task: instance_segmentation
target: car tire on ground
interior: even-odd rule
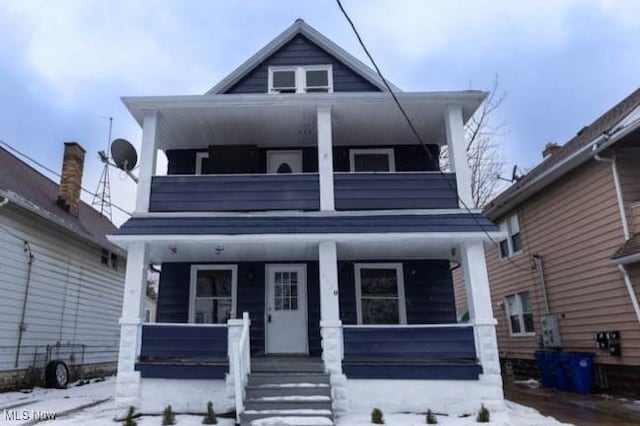
[[[63,361],[59,360],[53,360],[47,365],[45,375],[45,381],[46,387],[51,388],[63,389],[66,388],[69,381],[69,369]]]

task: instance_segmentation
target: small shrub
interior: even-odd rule
[[[214,425],[218,424],[215,412],[214,413],[213,405],[211,401],[210,400],[207,404],[207,410],[205,414],[203,419],[202,424],[210,425]]]
[[[172,409],[171,405],[169,405],[163,410],[162,417],[162,424],[163,426],[174,425],[175,423],[175,414],[172,410]]]
[[[385,424],[383,416],[383,412],[379,409],[378,408],[374,408],[371,413],[371,423],[376,424]]]
[[[128,413],[123,423],[123,426],[137,426],[137,422],[134,419],[135,411],[135,407],[131,406],[130,405]]]
[[[429,424],[436,424],[438,423],[437,419],[430,408],[427,412],[426,415],[426,423]]]
[[[480,411],[478,413],[476,420],[479,423],[486,423],[490,422],[490,412],[482,403]]]

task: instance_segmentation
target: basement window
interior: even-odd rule
[[[312,66],[295,66],[269,67],[268,78],[268,93],[276,94],[297,93],[329,93],[333,92],[333,82],[332,69],[331,65],[316,65]]]
[[[508,233],[507,238],[499,242],[500,258],[508,258],[522,251],[522,240],[519,227],[519,222],[517,214],[513,214],[503,221],[499,223],[499,229]]]
[[[512,336],[527,336],[534,335],[534,327],[533,316],[528,292],[521,292],[506,297],[507,317],[509,324],[510,332]]]

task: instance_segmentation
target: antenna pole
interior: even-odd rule
[[[112,222],[111,196],[110,193],[110,175],[109,170],[108,157],[104,154],[104,160],[101,152],[100,157],[104,164],[104,166],[98,186],[92,202],[92,206],[96,207],[100,214]],[[106,152],[109,152],[109,146],[111,141],[112,133],[113,117],[102,117],[109,120],[109,126]]]

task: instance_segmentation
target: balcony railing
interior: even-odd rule
[[[154,212],[205,212],[292,210],[312,211],[320,209],[320,186],[318,173],[296,174],[207,175],[181,175],[155,176],[152,181],[149,211]],[[458,208],[455,174],[442,174],[435,172],[401,172],[397,173],[334,173],[335,210],[436,209]]]

